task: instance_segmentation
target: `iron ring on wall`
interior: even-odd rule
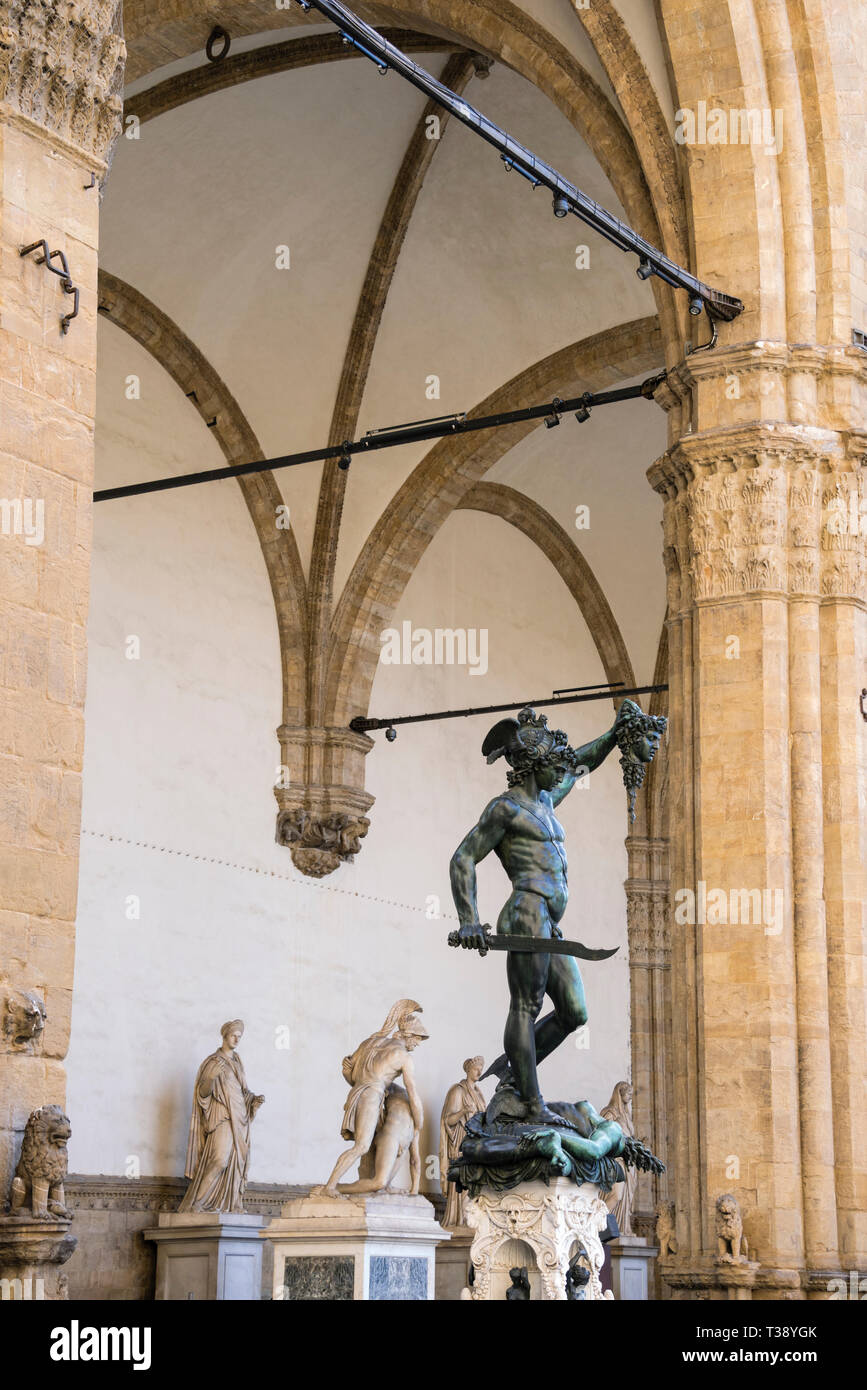
[[[219,62],[227,57],[231,44],[231,37],[225,28],[219,25],[215,25],[208,37],[205,47],[206,56],[210,62]],[[219,51],[215,53],[215,49],[218,44],[223,44]]]

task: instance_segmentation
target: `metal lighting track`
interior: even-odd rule
[[[256,474],[327,459],[337,459],[339,468],[348,469],[352,455],[367,453],[418,441],[430,440],[544,418],[549,427],[559,424],[561,414],[574,410],[580,423],[587,420],[593,407],[639,398],[652,399],[652,393],[665,377],[664,371],[636,385],[595,393],[586,392],[582,396],[564,400],[556,397],[550,402],[486,416],[469,417],[465,414],[445,416],[368,431],[361,439],[273,458],[98,490],[93,493],[94,503]]]
[[[354,732],[363,733],[385,729],[388,742],[393,742],[397,736],[395,726],[506,712],[527,707],[547,707],[585,702],[610,698],[615,696],[624,698],[639,694],[669,691],[669,684],[654,684],[624,689],[622,681],[601,686],[578,687],[574,689],[593,693],[563,694],[555,692],[552,696],[501,704],[385,718],[357,716],[352,719],[349,726]]]
[[[562,216],[572,212],[623,251],[636,253],[640,261],[637,273],[643,280],[654,274],[671,286],[686,290],[690,296],[690,313],[698,315],[704,307],[712,319],[732,320],[745,308],[741,300],[710,287],[676,264],[625,224],[611,214],[435,78],[337,0],[298,0],[304,10],[314,8],[337,26],[346,41],[352,44],[384,72],[391,69],[449,111],[452,115],[499,151],[507,169],[515,169],[535,186],[543,185],[553,194],[555,215]]]

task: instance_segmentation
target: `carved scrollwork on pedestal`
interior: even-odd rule
[[[488,1301],[503,1296],[499,1285],[506,1286],[510,1241],[522,1241],[533,1253],[544,1301],[566,1301],[566,1279],[570,1259],[579,1246],[586,1252],[590,1270],[586,1299],[597,1300],[612,1296],[603,1292],[600,1278],[604,1255],[599,1233],[607,1226],[608,1210],[596,1186],[559,1181],[547,1186],[537,1182],[501,1193],[486,1191],[467,1201],[466,1221],[475,1234],[470,1254],[475,1277],[469,1293],[474,1301]]]

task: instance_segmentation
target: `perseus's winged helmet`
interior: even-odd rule
[[[525,707],[519,711],[518,717],[500,720],[489,732],[483,742],[481,751],[489,764],[504,756],[511,767],[528,770],[535,764],[558,762],[568,762],[571,751],[565,731],[548,729],[547,716],[537,714],[531,707]]]

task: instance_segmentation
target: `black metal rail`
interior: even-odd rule
[[[363,733],[384,729],[391,742],[396,736],[396,726],[401,725],[508,712],[526,707],[548,707],[616,697],[626,698],[638,694],[664,692],[669,688],[667,684],[655,684],[623,689],[621,682],[603,687],[583,687],[593,693],[542,697],[487,706],[384,718],[373,718],[357,716],[351,720],[349,726],[354,732]]]
[[[690,293],[690,313],[699,314],[704,307],[710,317],[730,321],[743,311],[744,306],[741,300],[711,287],[682,268],[497,126],[474,107],[446,87],[338,0],[298,0],[304,10],[314,8],[337,26],[346,41],[353,44],[383,71],[392,70],[449,111],[452,115],[499,151],[507,169],[515,169],[535,186],[543,185],[552,193],[555,216],[564,216],[570,211],[622,250],[639,256],[638,274],[643,280],[655,274],[666,283]]]
[[[340,466],[347,468],[353,455],[367,453],[408,443],[440,438],[543,418],[550,425],[558,424],[562,414],[573,410],[580,422],[587,419],[593,407],[641,397],[650,399],[655,389],[665,379],[665,373],[660,373],[637,385],[562,400],[555,396],[551,402],[487,416],[471,417],[461,414],[408,423],[370,431],[358,440],[268,459],[98,490],[93,495],[94,502],[110,500],[250,475],[337,457]]]

